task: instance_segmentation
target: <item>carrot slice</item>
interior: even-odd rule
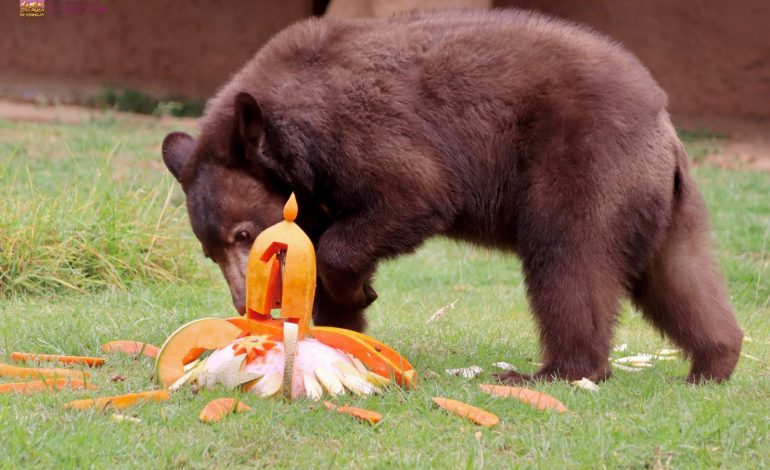
[[[6,364],[0,364],[0,377],[36,378],[82,378],[90,376],[90,372],[71,369],[53,368],[25,368],[13,366]]]
[[[103,365],[105,361],[103,358],[82,356],[57,355],[53,354],[41,354],[18,352],[13,352],[11,357],[14,361],[23,363],[28,362],[56,362],[64,364],[84,364],[90,367],[95,367]]]
[[[6,383],[0,384],[0,394],[5,393],[33,393],[47,391],[53,391],[60,390],[64,388],[77,389],[98,389],[95,385],[83,381],[63,379],[48,379],[42,380],[23,382]]]
[[[252,410],[252,408],[233,398],[218,398],[208,403],[203,409],[199,417],[200,420],[205,423],[213,423],[221,421],[227,415],[234,412],[239,413]]]
[[[540,392],[525,388],[487,384],[480,384],[479,387],[485,392],[495,396],[504,397],[511,397],[516,398],[523,402],[531,405],[541,410],[552,409],[560,413],[568,412],[567,408],[563,403],[551,396]]]
[[[159,351],[158,347],[154,345],[131,340],[115,340],[104,344],[100,349],[104,352],[122,352],[133,356],[137,356],[141,354],[151,358],[156,359]]]
[[[130,407],[141,402],[154,401],[165,401],[169,400],[169,392],[166,390],[158,390],[154,391],[149,391],[92,399],[83,399],[71,401],[63,406],[68,409],[73,409],[84,410],[92,408],[96,408],[102,410],[107,408],[118,409],[122,409]]]
[[[324,401],[324,406],[328,409],[339,413],[346,414],[370,423],[371,424],[376,424],[382,420],[382,416],[380,413],[373,411],[346,405],[338,406],[328,401]]]
[[[475,423],[484,426],[494,426],[499,423],[499,418],[495,415],[489,412],[465,403],[447,398],[443,397],[432,397],[432,399],[438,406],[447,410],[459,416],[466,418]]]

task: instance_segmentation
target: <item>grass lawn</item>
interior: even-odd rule
[[[533,385],[561,400],[571,411],[563,415],[538,411],[514,400],[489,398],[476,385],[491,381],[492,363],[504,360],[527,372],[538,362],[538,338],[526,301],[518,261],[512,257],[443,240],[432,240],[414,255],[382,265],[375,284],[380,298],[369,311],[369,333],[404,354],[421,374],[421,386],[413,391],[392,391],[380,397],[338,400],[381,412],[385,420],[373,427],[330,412],[314,402],[240,397],[255,410],[210,426],[198,422],[198,413],[211,398],[236,394],[213,390],[194,395],[186,388],[165,404],[147,404],[128,411],[142,422],[114,422],[109,413],[64,411],[62,404],[82,396],[119,394],[153,388],[151,360],[114,355],[92,377],[100,392],[63,391],[57,394],[0,395],[0,468],[245,467],[314,467],[665,468],[668,459],[672,468],[769,468],[770,464],[770,175],[702,167],[694,170],[712,213],[718,258],[724,270],[740,324],[751,339],[730,383],[692,387],[682,383],[689,365],[681,360],[662,362],[637,374],[619,370],[593,394],[563,383]],[[187,224],[183,198],[160,161],[160,141],[177,124],[104,115],[81,125],[0,122],[0,362],[10,362],[11,351],[100,355],[99,345],[112,339],[136,339],[160,345],[169,333],[189,320],[210,316],[233,316],[229,293],[216,267],[203,258]],[[627,344],[630,352],[651,352],[671,345],[644,322],[638,313],[626,306],[619,320],[614,342]],[[492,429],[482,428],[433,408],[429,397],[438,395],[462,400],[496,413],[502,422]],[[470,380],[446,376],[443,369],[476,364],[485,369],[483,377]],[[425,325],[436,310],[455,301],[457,306],[439,321]],[[687,143],[697,153],[698,138]]]

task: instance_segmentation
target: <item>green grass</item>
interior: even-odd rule
[[[131,281],[178,282],[189,277],[197,268],[192,250],[182,250],[178,240],[180,236],[189,237],[180,196],[174,197],[174,185],[157,159],[158,131],[147,132],[147,121],[128,129],[107,115],[103,118],[80,127],[47,125],[33,126],[7,123],[0,125],[5,138],[0,143],[3,164],[0,171],[0,294],[30,294],[53,293],[63,290],[87,291],[112,286],[123,288]]]
[[[380,397],[339,400],[383,412],[384,422],[372,427],[329,412],[310,401],[288,402],[242,397],[255,410],[212,426],[199,423],[196,418],[208,399],[234,393],[181,391],[166,404],[149,404],[130,410],[142,423],[113,422],[110,413],[63,411],[63,403],[92,393],[66,391],[52,395],[0,395],[0,468],[253,467],[479,468],[653,468],[657,451],[663,466],[670,457],[672,468],[761,468],[770,466],[768,406],[770,402],[770,239],[770,178],[767,174],[700,168],[694,170],[712,212],[718,259],[723,267],[740,323],[752,340],[743,350],[759,360],[743,359],[729,384],[691,387],[681,382],[689,365],[681,360],[663,362],[637,375],[619,371],[594,395],[562,383],[534,385],[564,402],[572,412],[562,415],[541,412],[511,400],[489,398],[475,384],[489,380],[493,362],[508,361],[524,371],[533,370],[538,359],[538,339],[527,306],[518,262],[512,257],[442,240],[429,241],[417,254],[384,264],[375,282],[380,298],[371,309],[369,333],[394,347],[412,361],[423,379],[416,391],[392,391]],[[12,351],[98,355],[101,343],[115,339],[139,339],[159,345],[176,327],[195,318],[232,315],[228,291],[215,266],[204,260],[186,222],[182,196],[160,162],[159,143],[171,127],[152,120],[118,120],[109,115],[82,125],[0,123],[0,361],[8,362]],[[151,361],[117,356],[92,376],[103,395],[151,389]],[[627,343],[631,352],[650,352],[671,344],[652,331],[632,309],[625,307],[616,331],[615,343]],[[503,422],[493,429],[483,429],[431,407],[429,397],[437,395],[463,400],[497,413]],[[466,380],[444,375],[443,369],[473,364],[486,368],[482,379]],[[433,311],[456,300],[456,308],[434,324],[424,323]],[[696,135],[686,139],[696,153],[702,139]]]

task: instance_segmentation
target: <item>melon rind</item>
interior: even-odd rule
[[[234,340],[241,334],[242,330],[224,319],[214,318],[205,318],[192,321],[182,326],[169,336],[159,351],[154,374],[159,383],[166,389],[185,374],[183,359],[192,348],[219,349],[226,346]]]

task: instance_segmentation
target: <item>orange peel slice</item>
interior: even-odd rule
[[[159,351],[158,347],[151,344],[141,342],[132,340],[116,340],[105,343],[101,347],[102,352],[110,353],[111,352],[121,352],[133,356],[137,356],[141,354],[151,358],[156,359]]]
[[[129,394],[105,397],[101,397],[93,399],[82,399],[71,401],[63,406],[67,409],[85,410],[93,408],[103,410],[108,408],[115,409],[125,409],[143,402],[154,401],[169,401],[169,392],[166,390],[154,390],[152,391],[138,392]]]
[[[347,405],[338,406],[328,401],[324,401],[324,407],[331,411],[335,411],[342,414],[346,414],[372,424],[378,424],[382,419],[382,415],[377,412]]]
[[[499,423],[499,417],[492,413],[463,402],[443,397],[432,397],[432,400],[436,405],[457,415],[465,418],[477,424],[488,427],[494,426]]]
[[[203,409],[199,417],[200,420],[205,423],[214,423],[219,422],[231,413],[240,413],[252,410],[252,408],[241,402],[232,398],[218,398],[208,403]]]

